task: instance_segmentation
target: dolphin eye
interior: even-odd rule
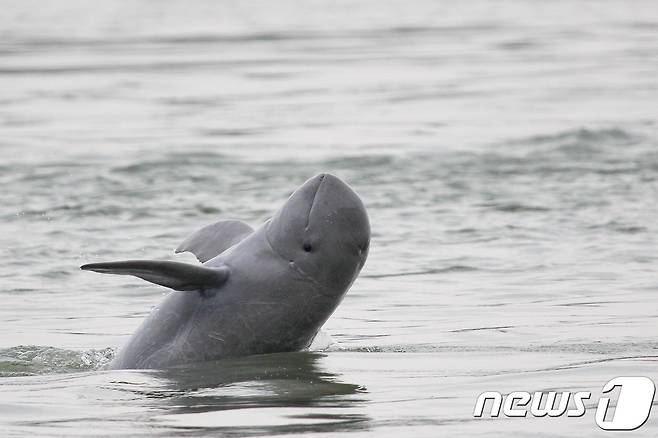
[[[303,250],[306,252],[311,252],[312,248],[311,244],[307,242],[306,241],[303,245]]]

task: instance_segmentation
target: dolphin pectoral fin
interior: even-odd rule
[[[127,261],[85,264],[79,268],[83,270],[122,275],[132,275],[162,286],[181,291],[204,291],[211,288],[218,288],[228,280],[230,269],[225,266],[214,268],[205,267],[170,261],[131,260]]]
[[[175,252],[179,253],[188,251],[194,254],[200,262],[204,263],[209,260],[220,254],[224,251],[242,240],[253,232],[253,228],[241,221],[235,220],[223,220],[204,227],[194,233],[187,238],[176,248]]]

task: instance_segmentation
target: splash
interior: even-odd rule
[[[320,330],[316,335],[311,344],[306,350],[312,352],[326,351],[337,346],[338,345],[334,339],[332,338],[330,334],[323,330]]]
[[[0,349],[0,377],[26,376],[94,370],[99,369],[109,362],[115,354],[113,348],[83,350],[85,351],[70,350],[47,346],[22,345],[5,349]]]

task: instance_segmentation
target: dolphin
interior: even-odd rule
[[[108,365],[108,369],[159,369],[206,361],[257,354],[298,351],[308,347],[321,327],[337,307],[360,272],[367,258],[370,240],[369,220],[362,201],[352,189],[337,177],[324,173],[310,179],[297,189],[274,215],[255,230],[241,221],[223,220],[200,229],[181,243],[176,252],[192,252],[202,264],[198,265],[171,261],[137,260],[88,264],[81,266],[82,270],[133,276],[173,289],[150,314]]]

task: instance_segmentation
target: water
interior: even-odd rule
[[[0,300],[0,425],[7,436],[61,435],[232,436],[283,435],[424,436],[599,435],[593,413],[603,384],[617,375],[644,375],[658,382],[658,280],[654,272],[658,258],[658,120],[658,7],[651,1],[347,2],[110,1],[93,4],[69,0],[58,2],[3,1],[0,16]],[[320,171],[331,171],[349,182],[366,202],[373,229],[370,257],[360,277],[324,329],[334,339],[309,352],[252,357],[170,371],[99,371],[165,291],[133,278],[95,275],[77,270],[81,263],[149,257],[193,262],[191,255],[174,256],[173,250],[193,229],[227,216],[257,225],[267,218],[301,182]],[[592,390],[585,417],[552,419],[473,419],[473,405],[481,391]],[[654,436],[658,422],[655,412],[635,436]]]

